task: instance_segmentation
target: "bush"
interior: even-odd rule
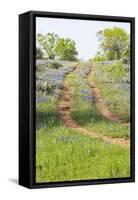
[[[121,61],[117,61],[117,62],[111,65],[105,65],[103,71],[104,69],[105,74],[106,72],[107,77],[113,81],[118,81],[120,82],[122,78],[126,76],[126,73],[125,68],[122,62]]]
[[[55,85],[50,84],[46,82],[40,81],[39,80],[36,84],[36,89],[37,93],[43,95],[50,94],[54,91],[55,87]]]
[[[43,50],[42,52],[41,48],[36,48],[36,59],[42,59],[43,57]]]
[[[50,68],[57,69],[63,66],[59,63],[57,62],[50,62],[50,64],[49,62],[47,66]]]
[[[103,55],[99,50],[94,57],[93,56],[92,61],[96,62],[105,61],[105,57]]]
[[[92,60],[92,61],[97,62],[105,61],[105,58],[102,56],[96,56],[98,57],[94,57]]]

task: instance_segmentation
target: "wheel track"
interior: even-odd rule
[[[115,144],[123,147],[127,147],[130,143],[130,141],[129,139],[119,138],[114,138],[107,136],[103,136],[96,133],[90,130],[79,125],[71,116],[71,86],[68,84],[67,79],[68,74],[65,78],[64,81],[64,85],[62,93],[60,97],[59,103],[58,106],[58,112],[60,117],[66,126],[70,128],[83,134],[83,135],[87,135],[100,141],[104,142],[108,144]],[[102,106],[104,107],[104,111],[101,112],[104,116],[109,118],[109,119],[120,123],[121,121],[116,117],[111,114],[107,109],[104,104]],[[90,77],[91,69],[88,77],[89,84],[93,84],[95,83],[91,83]],[[95,87],[95,96],[97,91],[99,95],[99,93],[98,89]],[[93,90],[94,86],[95,85],[90,85]],[[74,69],[77,70],[77,67]],[[101,97],[102,96],[98,97],[101,98]],[[100,104],[100,101],[99,102]]]
[[[93,71],[93,67],[95,66],[91,65],[90,66],[90,70],[88,76],[88,81],[89,85],[92,89],[92,93],[96,99],[96,102],[95,102],[98,109],[101,113],[103,116],[112,121],[124,124],[124,125],[128,125],[130,123],[125,123],[121,120],[119,116],[113,114],[108,108],[106,104],[104,99],[102,97],[101,93],[99,89],[96,85],[95,82],[94,83],[91,79]]]

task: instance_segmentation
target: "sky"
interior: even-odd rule
[[[57,34],[61,37],[70,38],[75,41],[76,45],[76,48],[78,52],[78,57],[81,59],[86,60],[94,56],[96,53],[98,49],[99,43],[97,39],[96,34],[97,32],[106,28],[111,28],[115,26],[122,28],[129,34],[130,34],[130,23],[122,22],[118,22],[98,21],[86,20],[66,19],[48,18],[44,17],[37,17],[36,20],[36,34],[39,33],[44,34],[53,32]]]

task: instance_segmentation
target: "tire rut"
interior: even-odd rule
[[[88,77],[88,81],[89,85],[92,89],[92,93],[94,96],[96,100],[96,102],[95,102],[98,109],[101,113],[103,116],[112,121],[124,124],[124,125],[128,125],[130,123],[126,123],[122,121],[119,117],[120,116],[115,115],[110,111],[109,110],[106,104],[104,99],[103,99],[100,91],[96,85],[95,82],[94,83],[91,79],[93,71],[92,68],[93,70],[93,65],[90,65],[90,69]]]
[[[65,76],[64,83],[64,84],[61,96],[60,97],[58,107],[58,112],[61,119],[67,127],[68,127],[83,134],[83,135],[87,135],[93,138],[106,143],[109,144],[115,144],[123,147],[127,147],[128,146],[130,142],[128,139],[120,138],[114,138],[107,136],[98,135],[98,134],[84,127],[83,127],[76,122],[71,116],[71,87],[66,80],[69,74]],[[103,114],[109,115],[109,111],[108,113],[107,110],[103,112],[101,113]],[[117,120],[117,118],[113,117],[110,113],[110,119]],[[88,76],[88,80],[90,75],[90,73]],[[76,66],[75,71],[77,68]],[[120,122],[119,120],[118,122]]]

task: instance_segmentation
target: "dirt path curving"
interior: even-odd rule
[[[64,85],[62,93],[60,97],[59,105],[58,106],[58,110],[60,117],[66,126],[85,135],[91,136],[92,137],[100,141],[102,141],[108,144],[115,144],[120,146],[127,147],[129,145],[130,141],[128,139],[120,138],[113,138],[106,136],[99,135],[96,133],[81,126],[73,119],[72,120],[71,113],[71,95],[70,86],[66,80],[68,75],[67,74],[64,81]],[[117,120],[117,118],[114,118],[113,117],[106,109],[105,110],[102,114],[109,115],[112,119]],[[78,68],[74,69],[77,70],[77,69]]]
[[[121,123],[125,125],[128,125],[128,123],[124,123],[119,117],[119,116],[114,115],[111,111],[110,112],[106,104],[104,99],[103,99],[100,91],[97,87],[95,83],[95,81],[94,83],[91,79],[93,71],[94,70],[92,70],[94,66],[92,65],[90,65],[90,69],[88,77],[88,81],[89,85],[92,89],[93,94],[96,99],[96,103],[95,101],[97,107],[103,116],[110,120],[114,121],[115,122]]]

